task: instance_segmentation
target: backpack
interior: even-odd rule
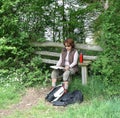
[[[58,100],[64,93],[64,88],[62,84],[61,84],[57,86],[46,95],[45,100],[49,101],[50,102],[54,102]]]
[[[64,106],[75,103],[81,103],[83,100],[83,94],[80,92],[82,91],[76,90],[72,92],[69,92],[63,95],[59,100],[55,101],[53,101],[53,105],[56,106]]]

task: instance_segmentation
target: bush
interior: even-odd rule
[[[119,94],[120,92],[120,80],[119,82],[120,76],[120,58],[119,60],[120,54],[120,24],[120,11],[119,7],[120,1],[113,2],[115,1],[113,0],[110,5],[109,9],[103,13],[101,15],[97,20],[96,22],[95,29],[99,32],[97,40],[99,44],[100,44],[103,49],[103,52],[99,58],[93,65],[93,69],[94,73],[101,76],[101,80],[103,81],[106,86],[106,92],[111,95],[115,94]]]
[[[47,70],[45,65],[43,65],[41,60],[40,57],[35,57],[31,59],[30,63],[27,64],[21,63],[21,68],[8,67],[10,68],[8,69],[0,69],[0,83],[7,83],[18,82],[25,86],[31,86],[40,85],[38,84],[46,85],[49,80],[50,76],[49,70]]]

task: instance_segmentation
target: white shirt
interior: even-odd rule
[[[69,60],[69,52],[71,51],[67,51],[67,54],[65,60],[65,66],[69,66],[71,68],[75,66],[78,62],[78,54],[79,56],[78,51],[75,52],[73,61],[70,65]],[[60,56],[59,60],[56,65],[56,66],[60,66],[62,62],[62,54],[60,54]]]

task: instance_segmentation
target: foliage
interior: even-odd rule
[[[40,57],[35,57],[35,59],[34,57],[28,65],[27,65],[25,69],[26,69],[28,70],[24,72],[27,72],[25,73],[27,78],[23,78],[23,80],[26,84],[26,86],[33,86],[43,84],[41,85],[46,85],[46,84],[50,77],[50,73],[49,70],[46,69],[45,65],[41,63],[42,61],[41,62]]]
[[[87,6],[86,2],[80,1],[70,1],[64,0],[62,4],[59,4],[58,1],[48,0],[50,1],[40,0],[21,0],[23,1],[17,0],[13,0],[15,1],[9,0],[1,0],[0,3],[1,8],[0,11],[1,18],[0,19],[0,37],[10,37],[14,38],[16,37],[20,37],[20,33],[23,32],[27,34],[29,40],[36,40],[40,38],[45,38],[44,35],[46,31],[46,30],[50,29],[50,36],[47,37],[49,38],[52,34],[52,38],[51,40],[55,41],[59,40],[63,40],[67,37],[71,37],[80,42],[85,42],[85,35],[86,37],[84,26],[84,22],[86,19],[86,14],[90,13],[94,13],[94,10],[96,10],[96,8],[100,9],[100,5],[98,5],[98,2],[93,5],[89,5],[87,10],[81,7]],[[76,4],[78,4],[77,8]],[[77,32],[74,30],[78,30]]]
[[[32,15],[32,14],[36,12],[36,11],[37,6],[35,5],[41,3],[40,5],[46,5],[48,4],[44,4],[47,3],[49,4],[50,1],[48,2],[37,0],[33,2],[37,3],[33,5],[32,1],[28,0],[29,1],[23,0],[24,1],[16,0],[5,0],[7,1],[1,0],[0,3],[0,47],[0,60],[0,82],[2,83],[6,81],[11,81],[11,77],[13,82],[16,77],[23,79],[19,81],[26,82],[28,82],[32,80],[27,81],[27,78],[30,78],[30,74],[27,73],[32,73],[31,66],[32,68],[32,65],[30,66],[31,61],[33,57],[34,50],[30,44],[31,41],[35,38],[40,40],[42,41],[44,40],[39,38],[41,37],[38,35],[33,23],[31,25],[31,22],[33,22],[30,17],[34,16],[36,14]],[[37,70],[37,72],[42,72],[41,70]],[[35,32],[36,34],[37,37],[34,36]],[[41,25],[36,24],[36,25],[41,26]],[[33,84],[28,84],[30,85],[34,84],[32,83]],[[40,6],[39,6],[40,8],[42,7]],[[41,22],[42,21],[38,22],[41,23]],[[35,30],[35,31],[33,30],[34,28]],[[34,71],[36,71],[35,68]],[[34,74],[33,74],[33,75],[37,76]],[[24,8],[23,6],[24,3]],[[30,36],[32,35],[33,37]],[[7,79],[2,79],[5,78]]]
[[[0,68],[2,68],[3,69],[6,65],[7,67],[8,63],[10,63],[12,61],[12,57],[10,57],[11,54],[11,56],[16,54],[17,50],[16,47],[9,45],[7,45],[7,41],[8,39],[4,37],[2,38],[0,38],[0,42],[1,40],[0,45],[0,53],[1,51],[0,56],[1,60],[0,61]],[[6,61],[5,59],[6,57]]]
[[[85,16],[89,11],[92,12],[95,7],[89,7],[89,10],[82,9],[81,7],[76,8],[75,6],[74,6],[77,1],[72,1],[70,2],[66,0],[64,0],[62,5],[60,5],[57,1],[49,0],[50,1],[42,0],[1,0],[0,3],[0,57],[0,78],[2,83],[3,81],[2,77],[6,77],[5,81],[6,80],[13,74],[13,81],[15,77],[15,75],[20,77],[20,79],[22,75],[22,82],[29,86],[34,84],[43,82],[44,78],[48,78],[49,74],[49,71],[42,64],[40,59],[40,66],[39,63],[35,64],[34,57],[34,50],[32,46],[29,44],[33,41],[43,41],[45,40],[45,36],[44,36],[47,29],[47,28],[51,28],[52,33],[53,37],[52,41],[57,41],[64,40],[64,38],[68,37],[72,37],[76,40],[78,40],[81,42],[85,39],[84,28],[84,22]],[[76,28],[82,30],[77,33],[73,33]],[[79,2],[78,1],[79,5],[85,5],[84,1],[83,3]],[[66,3],[68,6],[70,7],[66,7]],[[45,70],[47,71],[43,71],[43,69]]]
[[[116,3],[114,0],[110,2],[110,6],[108,10],[101,14],[99,18],[97,19],[95,27],[96,31],[99,31],[95,33],[97,34],[97,40],[99,44],[100,44],[103,49],[103,53],[102,54],[99,58],[95,63],[93,66],[94,71],[95,73],[100,75],[101,77],[101,79],[106,86],[106,92],[111,95],[112,94],[119,94],[120,92],[120,88],[117,87],[120,87],[120,80],[119,82],[120,76],[120,56],[120,29],[120,11],[119,7],[120,1],[116,1]]]
[[[33,60],[29,61],[31,62],[25,65],[24,63],[21,63],[22,68],[21,66],[21,68],[17,68],[17,69],[13,67],[9,67],[9,71],[8,69],[4,70],[6,69],[1,69],[0,72],[1,72],[0,77],[0,83],[3,84],[7,83],[18,82],[27,87],[30,86],[42,85],[46,86],[47,82],[48,82],[50,77],[50,73],[49,70],[47,70],[45,66],[40,62],[42,62],[40,58],[41,57],[37,57],[33,58],[31,59]]]
[[[84,42],[85,36],[84,21],[87,17],[94,16],[93,14],[101,10],[101,6],[102,8],[101,2],[95,0],[91,1],[86,0],[85,2],[75,1],[68,2],[67,0],[64,0],[62,5],[58,4],[58,2],[51,0],[47,1],[43,0],[21,0],[23,1],[17,0],[1,0],[0,3],[0,53],[0,72],[1,82],[3,81],[2,77],[3,78],[5,75],[7,80],[12,73],[14,77],[16,72],[20,77],[22,74],[22,81],[27,85],[32,86],[37,83],[43,83],[45,79],[43,78],[49,78],[49,72],[45,66],[43,65],[41,60],[34,58],[34,50],[30,43],[35,40],[44,41],[45,37],[46,28],[51,27],[53,37],[53,41],[62,40],[66,37],[73,37],[77,41]],[[119,1],[112,0],[109,3],[110,6],[108,10],[104,11],[101,15],[96,21],[95,32],[98,42],[104,50],[102,54],[99,59],[95,63],[93,66],[95,74],[99,74],[104,83],[108,89],[105,90],[110,94],[116,94],[120,92],[116,90],[114,86],[120,86],[119,77],[120,70],[118,64],[120,63],[119,61],[120,53],[119,48],[120,40],[118,40],[120,36],[119,32],[120,26],[119,27],[120,19]],[[83,6],[87,5],[86,10],[80,7],[76,8],[74,5],[76,2]],[[74,32],[76,28],[81,30],[77,33]],[[68,4],[69,7],[64,6]],[[90,4],[86,4],[86,2]]]

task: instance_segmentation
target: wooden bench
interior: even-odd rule
[[[35,55],[36,54],[41,55],[42,62],[49,64],[53,64],[52,65],[56,64],[59,58],[61,50],[64,46],[63,43],[55,42],[32,42],[32,44],[35,48],[36,47]],[[97,45],[83,44],[75,44],[76,48],[77,48],[79,53],[82,51],[83,52],[84,50],[83,57],[83,63],[80,63],[78,64],[81,68],[82,83],[83,85],[87,84],[87,78],[88,74],[87,70],[88,70],[87,68],[89,64],[92,64],[90,63],[97,59],[97,53],[103,50],[102,49],[101,47]],[[92,55],[86,55],[86,53],[91,53]],[[93,51],[95,54],[93,57]]]

